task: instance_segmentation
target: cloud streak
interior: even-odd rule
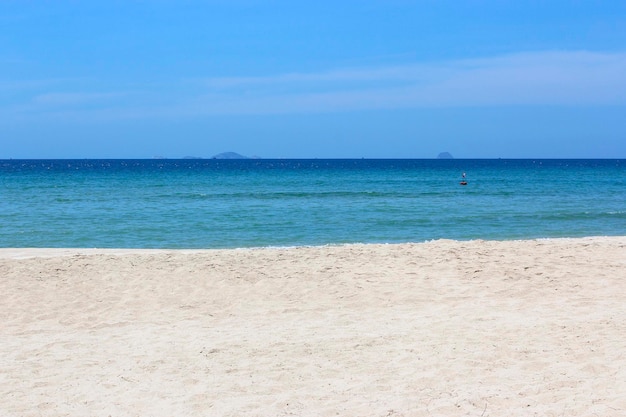
[[[68,84],[56,91],[35,91],[28,101],[0,106],[0,115],[17,120],[46,117],[70,121],[163,118],[176,119],[222,115],[319,113],[383,109],[535,105],[574,106],[626,105],[626,53],[601,53],[581,51],[549,51],[512,54],[494,57],[369,68],[343,68],[319,72],[290,73],[265,76],[227,77],[172,81],[162,90],[135,81],[133,92],[108,91],[100,87],[98,92],[80,90],[86,83]],[[23,82],[31,89],[36,86]],[[104,80],[110,85],[113,80]]]
[[[36,96],[33,100],[36,104],[51,106],[70,106],[94,104],[122,98],[128,94],[125,93],[47,93]]]
[[[208,111],[241,112],[294,112],[355,110],[360,109],[454,106],[547,105],[605,105],[626,104],[626,53],[558,52],[540,52],[515,54],[491,58],[464,60],[369,69],[345,69],[320,73],[285,74],[266,77],[216,78],[204,81],[208,92],[204,99]]]

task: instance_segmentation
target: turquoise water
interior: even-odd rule
[[[549,237],[570,237],[626,234],[626,161],[616,160],[1,160],[0,165],[0,247],[193,248],[219,248],[312,245],[364,242],[417,242],[435,239],[519,239]],[[458,185],[463,172],[467,172],[468,186]]]

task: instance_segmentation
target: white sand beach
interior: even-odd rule
[[[0,416],[536,416],[626,416],[626,237],[595,238],[516,241],[437,241],[416,244],[213,250],[0,249]]]

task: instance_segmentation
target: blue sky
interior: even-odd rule
[[[460,158],[626,158],[626,1],[578,1],[346,0],[306,2],[277,0],[153,1],[0,1],[0,158],[94,158],[209,157],[227,150],[267,158],[432,158],[444,150]]]

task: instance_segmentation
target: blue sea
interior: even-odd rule
[[[288,160],[155,159],[151,160],[0,160],[0,247],[161,248],[225,248],[370,243],[421,242],[440,238],[462,240],[481,239],[496,240],[613,235],[626,235],[626,160],[415,160],[330,159]],[[465,172],[468,185],[459,185]]]

